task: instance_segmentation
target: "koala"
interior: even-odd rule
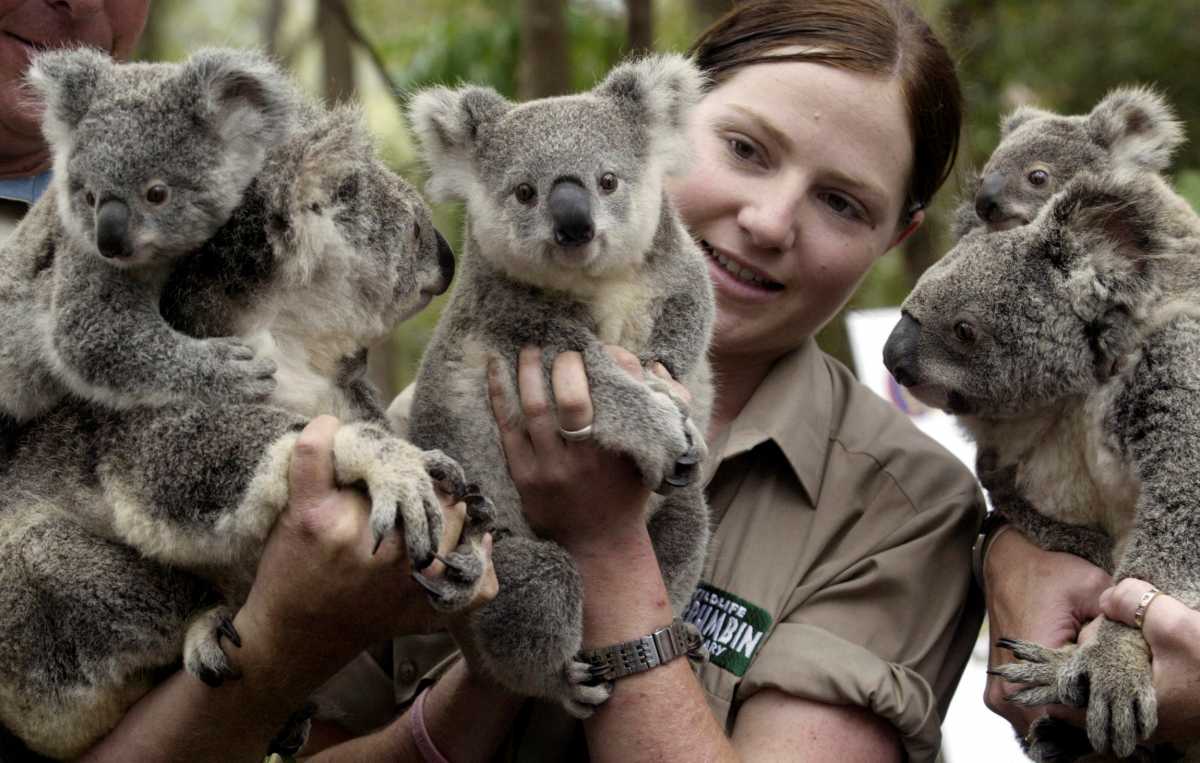
[[[489,401],[486,376],[489,360],[499,364],[510,411],[517,411],[516,358],[523,345],[542,347],[547,377],[553,357],[566,350],[582,353],[594,408],[591,438],[598,446],[629,455],[656,496],[647,519],[674,608],[680,611],[698,580],[707,540],[707,511],[696,468],[706,453],[703,434],[712,399],[706,353],[714,317],[714,302],[703,253],[691,239],[664,194],[664,178],[685,160],[685,120],[702,87],[698,71],[683,57],[663,56],[622,64],[588,93],[513,104],[487,87],[432,88],[415,95],[409,114],[431,173],[428,189],[435,197],[465,200],[467,223],[459,279],[421,362],[407,433],[416,446],[440,450],[460,462],[496,506],[498,527],[493,558],[500,585],[499,596],[471,615],[470,647],[494,678],[515,692],[559,702],[573,715],[584,718],[609,696],[608,687],[588,685],[589,666],[576,657],[582,637],[582,589],[578,571],[565,549],[532,533],[509,473]],[[694,396],[689,407],[653,374],[637,380],[618,367],[602,347],[616,343],[637,354],[645,365],[660,361]]]
[[[306,123],[270,149],[223,226],[169,273],[161,288],[162,319],[184,336],[231,336],[277,359],[280,383],[271,405],[243,402],[214,406],[200,399],[117,407],[71,395],[35,418],[15,425],[0,447],[0,603],[0,725],[38,755],[71,759],[96,742],[157,679],[181,660],[185,669],[212,685],[237,675],[222,645],[241,641],[230,620],[247,592],[266,536],[287,500],[287,469],[296,434],[315,413],[335,412],[346,419],[333,445],[337,482],[367,489],[377,542],[402,529],[409,558],[418,571],[430,563],[443,525],[434,486],[466,500],[471,521],[464,543],[446,558],[448,575],[425,583],[441,609],[454,610],[472,599],[486,565],[481,538],[490,516],[490,502],[470,489],[458,464],[439,452],[422,450],[393,434],[370,414],[375,404],[356,376],[365,345],[448,289],[454,258],[417,193],[378,160],[356,110],[314,111]],[[0,269],[31,312],[59,257],[74,255],[60,226],[22,223]],[[29,212],[54,220],[58,198]]]
[[[1030,513],[1107,538],[1114,578],[1141,577],[1193,607],[1200,605],[1199,484],[1193,462],[1200,451],[1200,410],[1194,394],[1200,375],[1200,220],[1156,172],[1142,170],[1078,175],[1054,196],[1029,224],[1001,232],[972,231],[922,277],[903,305],[902,317],[885,345],[884,360],[895,378],[921,400],[956,415],[980,447],[980,472],[992,481],[997,510]],[[1073,739],[1059,723],[1039,723],[1028,751],[1035,760],[1072,759],[1092,749],[1126,757],[1156,729],[1156,710],[1148,648],[1139,630],[1104,619],[1095,642],[1056,650],[1017,640],[1001,640],[1021,661],[994,669],[1006,680],[1025,685],[1011,699],[1025,705],[1063,703],[1087,708],[1086,740]]]
[[[54,156],[52,190],[36,205],[55,214],[31,213],[22,226],[49,226],[56,251],[40,260],[50,268],[40,311],[30,315],[6,308],[0,357],[0,410],[18,423],[33,418],[69,393],[115,407],[185,399],[258,402],[266,400],[275,386],[275,365],[230,337],[194,338],[173,330],[163,321],[158,308],[163,286],[174,264],[208,240],[227,220],[273,145],[285,141],[298,124],[303,102],[294,86],[273,64],[257,54],[230,50],[203,50],[181,64],[117,64],[98,51],[84,48],[46,52],[34,58],[28,81],[46,102],[43,130]],[[8,242],[11,248],[28,237]]]
[[[1085,116],[1063,116],[1032,107],[1020,107],[1003,119],[999,143],[956,213],[953,227],[956,240],[973,227],[986,226],[990,232],[1030,223],[1047,200],[1081,172],[1105,173],[1126,168],[1163,173],[1168,169],[1173,152],[1184,142],[1184,130],[1164,97],[1146,87],[1120,87],[1110,92]]]

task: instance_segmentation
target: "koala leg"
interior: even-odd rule
[[[1157,725],[1156,699],[1152,685],[1149,649],[1140,632],[1134,628],[1104,619],[1095,640],[1079,648],[1050,649],[1028,642],[1003,639],[997,645],[1010,649],[1022,662],[1006,664],[993,670],[1006,680],[1027,685],[1009,699],[1030,706],[1059,702],[1087,708],[1087,732],[1089,740],[1096,751],[1105,753],[1110,747],[1119,758],[1132,755],[1138,742],[1148,737]]]
[[[75,759],[111,730],[128,710],[179,657],[185,624],[196,607],[210,594],[207,585],[190,575],[158,565],[127,546],[96,537],[48,506],[12,504],[0,507],[0,724],[36,753],[58,759]]]
[[[599,344],[586,346],[583,352],[594,410],[593,437],[598,446],[629,455],[638,467],[646,486],[658,492],[665,492],[688,485],[696,477],[705,446],[702,434],[672,394],[664,390],[664,383],[656,378],[653,384],[633,378],[616,364]]]
[[[697,484],[661,498],[648,523],[649,532],[669,595],[673,611],[679,615],[687,605],[701,576],[710,532],[707,506],[703,492]]]
[[[241,677],[240,673],[230,662],[221,644],[222,639],[227,639],[236,647],[241,647],[241,639],[232,623],[236,610],[224,604],[199,612],[187,626],[184,641],[184,666],[187,671],[212,687],[220,686],[226,679],[236,679]]]
[[[486,669],[500,682],[517,693],[560,702],[572,716],[586,718],[609,697],[610,691],[607,686],[588,686],[589,666],[575,658],[582,641],[582,583],[573,561],[564,549],[548,541],[511,535],[497,539],[492,558],[500,585],[497,597],[473,614],[471,633],[475,642],[471,647],[483,661]]]

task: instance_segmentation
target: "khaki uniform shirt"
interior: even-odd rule
[[[940,725],[983,620],[982,600],[970,581],[970,548],[985,509],[972,474],[955,458],[915,428],[902,413],[858,383],[850,372],[810,341],[777,363],[710,455],[707,493],[716,525],[700,586],[684,615],[701,629],[712,658],[697,671],[715,717],[731,732],[740,703],[766,687],[821,703],[862,706],[896,726],[910,761],[935,760],[940,747]],[[505,757],[520,760],[574,759],[582,741],[561,710],[533,702],[517,723]]]

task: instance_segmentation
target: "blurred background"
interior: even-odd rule
[[[139,57],[149,60],[179,60],[201,45],[256,46],[267,50],[287,65],[312,92],[328,101],[355,100],[363,104],[383,155],[392,166],[420,188],[424,180],[402,115],[408,93],[430,84],[468,81],[489,84],[510,98],[524,99],[588,88],[623,55],[645,49],[683,51],[698,32],[732,4],[729,0],[208,0],[155,0]],[[964,177],[982,166],[997,142],[1000,115],[1027,103],[1063,113],[1086,113],[1115,84],[1151,83],[1167,96],[1191,134],[1200,133],[1200,88],[1195,85],[1194,63],[1200,47],[1200,0],[914,0],[957,58],[968,109],[956,175],[940,193],[924,226],[898,251],[880,260],[847,309],[851,322],[875,308],[898,305],[920,274],[949,247],[946,227]],[[1023,760],[1006,724],[982,706],[986,643],[980,642],[946,721],[946,759],[950,762]],[[372,352],[372,377],[389,398],[411,380],[440,308],[440,300]],[[1200,207],[1200,141],[1198,137],[1177,155],[1172,176],[1178,191]],[[818,337],[824,348],[855,368],[844,317],[840,316]],[[435,207],[438,226],[457,250],[461,244],[461,210],[455,204]],[[876,376],[859,351],[859,375]],[[896,319],[886,316],[882,335]],[[878,360],[874,347],[864,357]]]
[[[258,46],[277,56],[316,94],[329,101],[361,101],[387,161],[420,188],[423,179],[402,114],[407,94],[429,84],[468,81],[490,84],[508,97],[524,99],[589,88],[609,67],[629,52],[646,49],[684,51],[697,33],[732,4],[729,0],[204,0],[155,0],[139,57],[149,60],[179,60],[201,45]],[[1138,82],[1154,84],[1168,97],[1191,132],[1200,131],[1200,94],[1192,65],[1200,48],[1200,0],[1053,0],[915,0],[959,62],[969,112],[955,176],[940,193],[925,224],[901,249],[880,261],[847,309],[860,309],[899,304],[918,276],[949,247],[945,230],[964,173],[981,167],[996,143],[1000,116],[1018,105],[1032,104],[1063,113],[1086,113],[1114,84]],[[441,304],[436,303],[372,352],[372,376],[388,397],[411,380]],[[1200,204],[1200,138],[1186,145],[1175,160],[1175,186],[1196,205]],[[823,347],[853,367],[844,320],[840,316],[819,337]],[[461,210],[454,204],[436,208],[437,225],[457,251],[461,238]]]

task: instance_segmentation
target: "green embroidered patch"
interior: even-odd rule
[[[739,677],[744,675],[754,654],[772,623],[772,617],[766,610],[733,594],[723,591],[705,583],[700,583],[682,617],[699,628],[712,663]]]

